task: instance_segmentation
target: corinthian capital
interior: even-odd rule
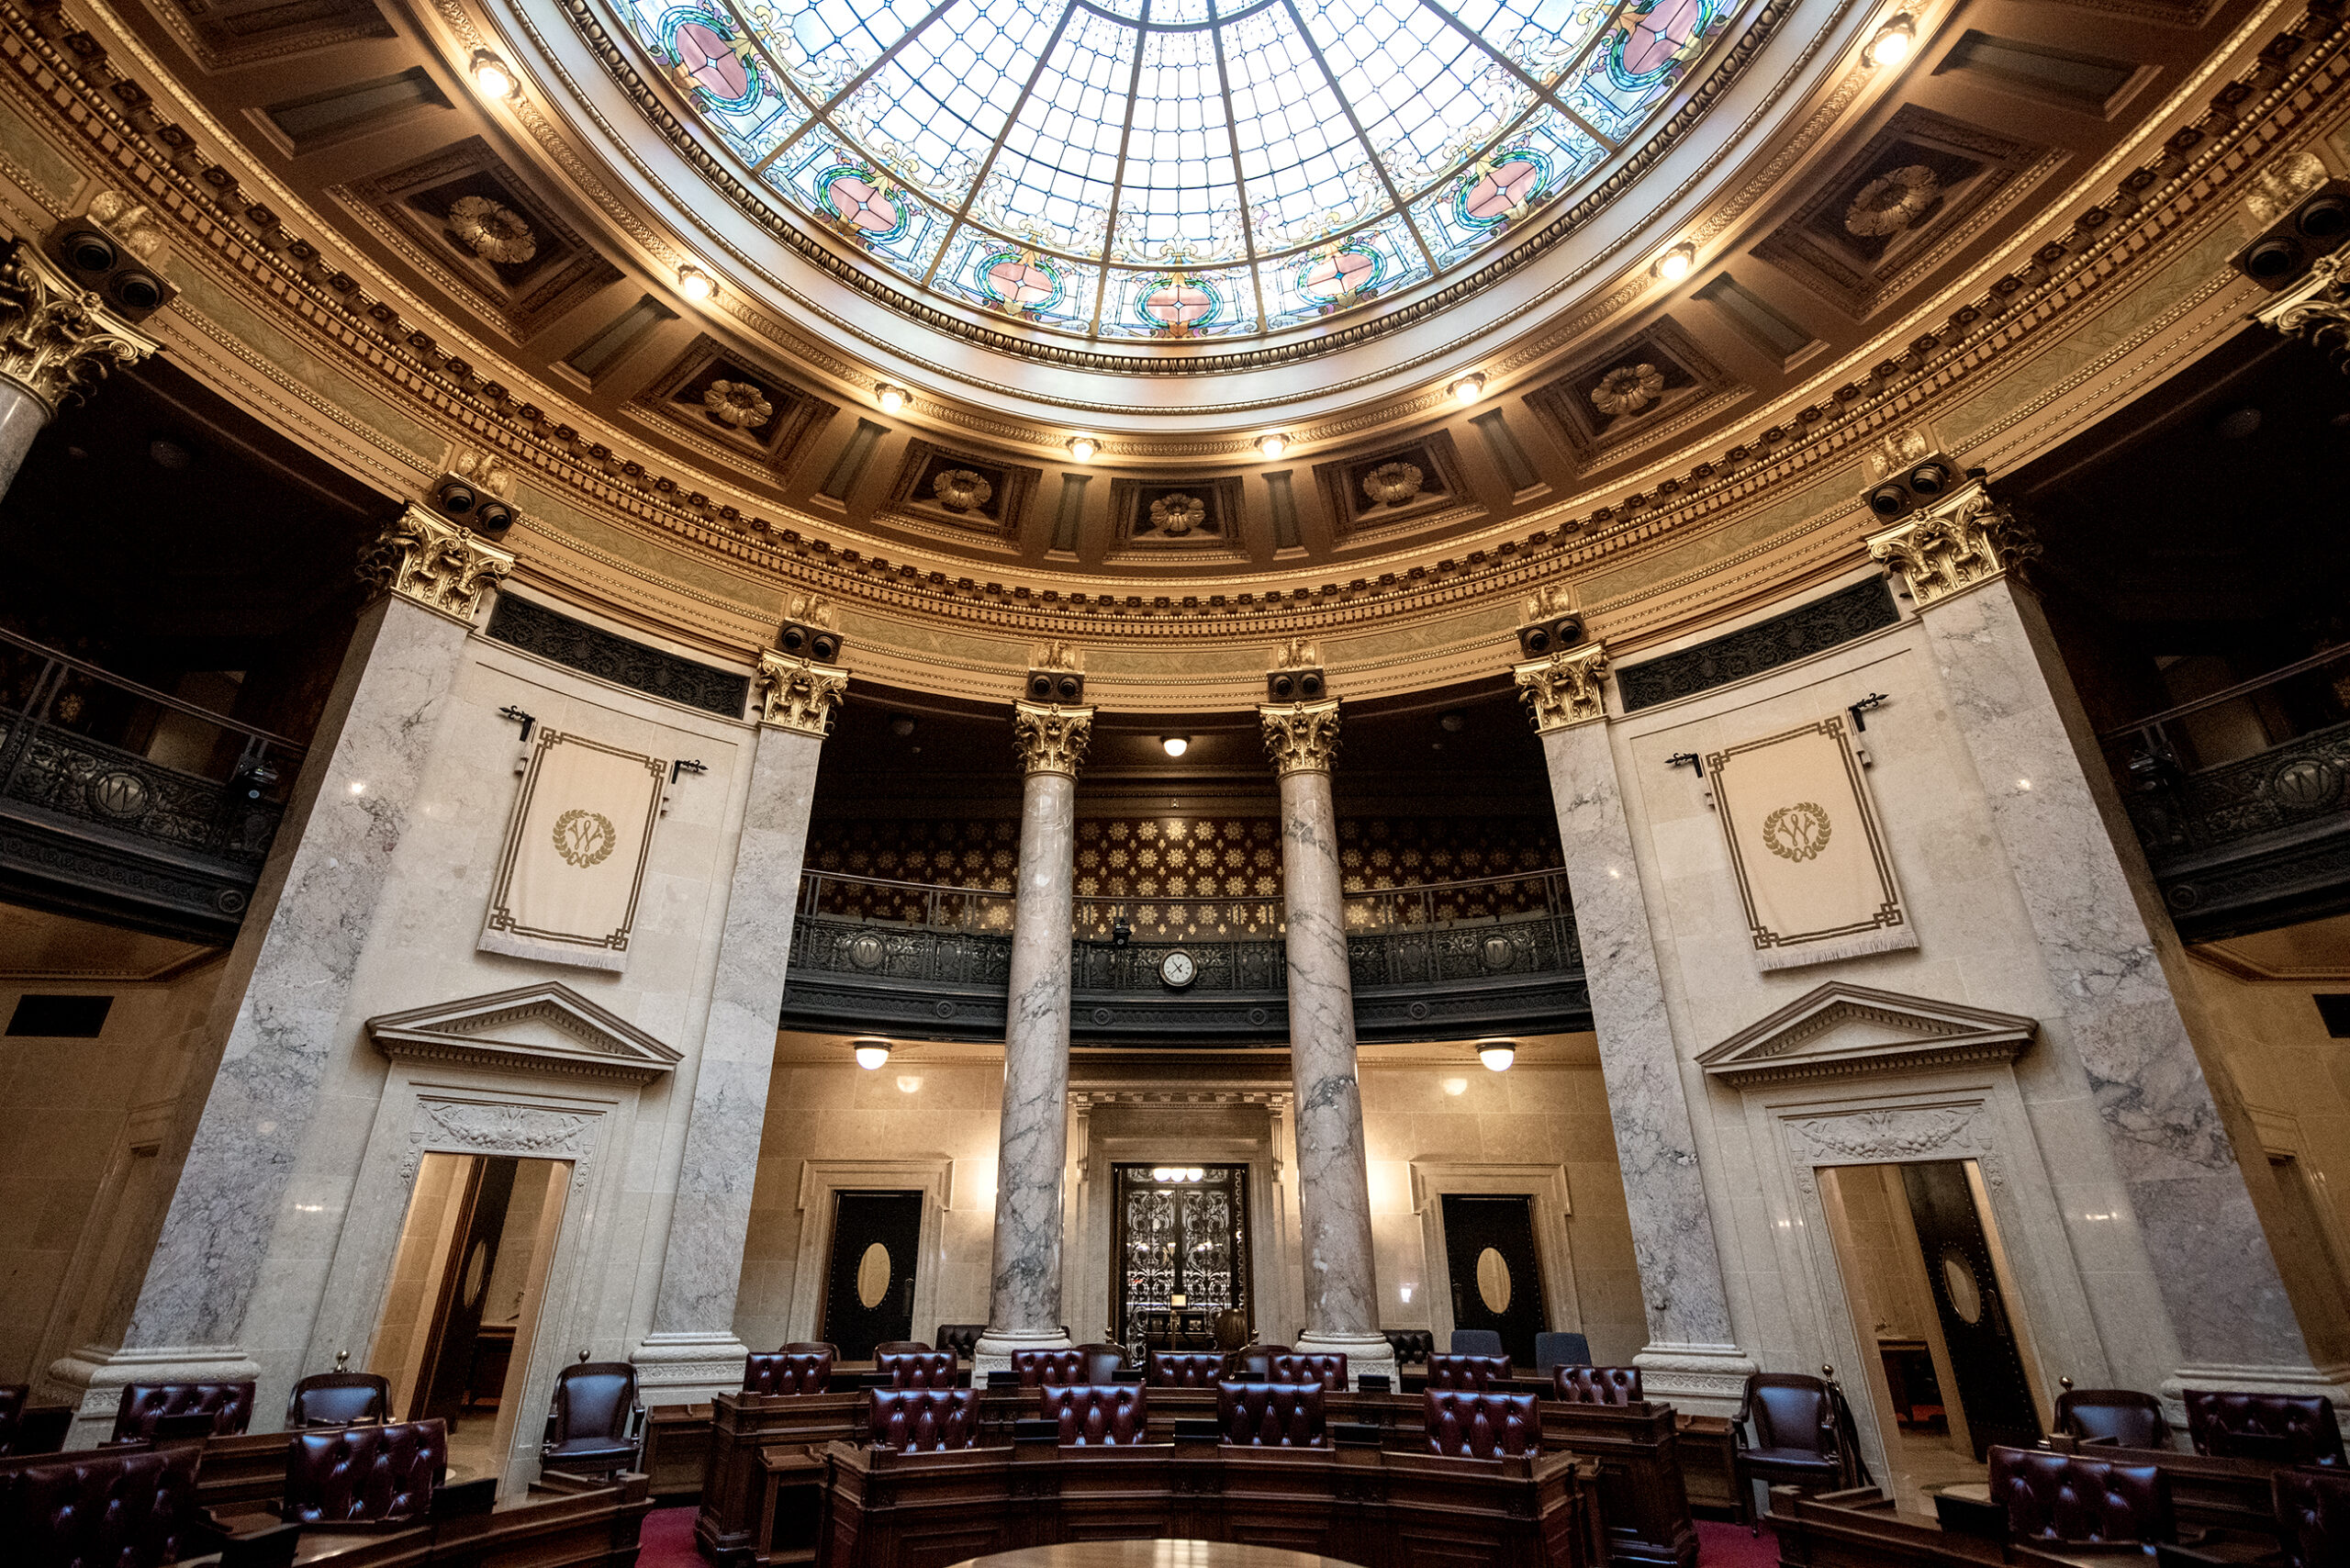
[[[1604,645],[1594,641],[1559,653],[1549,658],[1514,666],[1513,671],[1521,700],[1527,704],[1538,732],[1546,733],[1605,718],[1602,678],[1608,665]]]
[[[471,626],[487,589],[509,575],[516,558],[413,503],[360,557],[357,575],[379,589],[401,596]]]
[[[133,365],[156,350],[155,342],[112,317],[99,298],[63,275],[28,241],[18,240],[0,265],[0,379],[25,389],[53,413],[63,402],[77,399],[97,385],[115,365]]]
[[[2320,258],[2300,279],[2283,288],[2265,308],[2256,312],[2254,319],[2288,336],[2300,336],[2318,348],[2334,355],[2338,361],[2350,361],[2350,250]]]
[[[1939,504],[1869,538],[1870,555],[1904,576],[1912,600],[1920,610],[1960,591],[1999,577],[2041,554],[2041,544],[2006,506],[1995,500],[1979,482],[1967,485]]]
[[[755,680],[763,723],[822,738],[829,733],[833,718],[845,696],[848,678],[846,671],[768,649],[762,651]]]
[[[1317,701],[1259,707],[1263,739],[1279,777],[1302,772],[1327,772],[1337,749],[1340,731],[1339,701],[1335,698]]]
[[[1020,700],[1014,703],[1014,742],[1025,774],[1056,773],[1075,778],[1088,747],[1094,711],[1091,707],[1064,707],[1056,703],[1036,703]]]

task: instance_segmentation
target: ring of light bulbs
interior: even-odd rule
[[[1153,1168],[1150,1173],[1152,1180],[1161,1182],[1199,1182],[1204,1179],[1206,1172],[1204,1169],[1197,1166],[1188,1167],[1161,1166]]]

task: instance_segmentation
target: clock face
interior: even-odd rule
[[[1162,980],[1170,987],[1182,988],[1192,982],[1196,975],[1196,963],[1188,953],[1181,950],[1174,950],[1166,955],[1159,967]]]

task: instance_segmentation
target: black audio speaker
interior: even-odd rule
[[[1270,703],[1315,702],[1322,700],[1328,694],[1325,672],[1320,667],[1276,670],[1268,675],[1268,697]]]
[[[844,642],[839,633],[832,629],[787,621],[779,627],[778,649],[791,656],[828,664],[835,662],[840,655]]]
[[[2266,289],[2280,289],[2302,276],[2316,260],[2341,248],[2350,238],[2350,183],[2334,178],[2319,186],[2237,254],[2231,263],[2245,276]]]
[[[1081,672],[1070,670],[1032,669],[1027,674],[1024,690],[1027,700],[1034,702],[1078,705],[1083,702],[1084,678]]]
[[[1583,640],[1583,627],[1580,615],[1571,613],[1547,620],[1521,625],[1516,631],[1522,653],[1527,659],[1543,658],[1577,644]]]
[[[139,322],[169,303],[177,291],[122,241],[93,218],[70,218],[50,230],[43,241],[43,250],[78,286],[98,296],[114,315],[126,322]]]
[[[1865,498],[1871,512],[1880,521],[1891,521],[1936,501],[1965,483],[1965,475],[1945,457],[1934,456],[1917,463],[1906,471],[1890,475],[1869,489]]]

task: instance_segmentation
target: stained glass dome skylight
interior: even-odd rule
[[[1052,330],[1105,339],[1181,339],[1277,332],[1371,303],[1455,267],[1599,171],[1661,109],[1740,0],[614,0],[636,39],[756,180],[799,213],[904,279],[950,299]]]

